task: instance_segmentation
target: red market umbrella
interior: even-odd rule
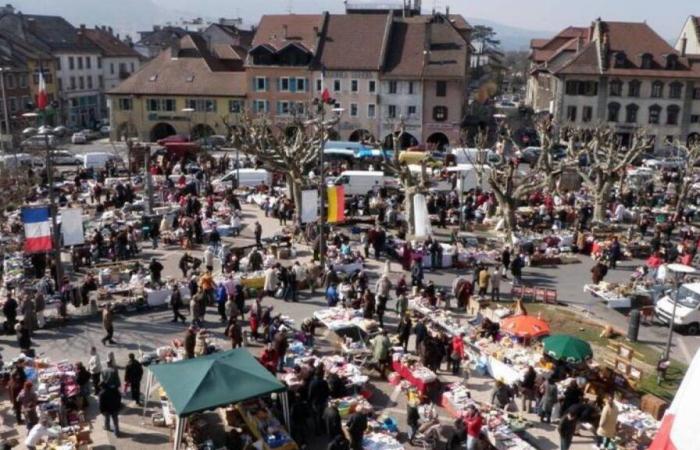
[[[522,315],[505,318],[500,323],[500,329],[504,332],[511,335],[523,338],[535,338],[548,335],[550,334],[550,326],[544,321],[534,316]]]

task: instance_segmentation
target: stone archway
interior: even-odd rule
[[[351,142],[373,142],[375,139],[373,135],[369,131],[365,129],[357,129],[351,133],[348,140]]]
[[[440,132],[435,132],[427,138],[426,142],[431,150],[435,150],[442,151],[446,149],[449,145],[449,139],[444,133]]]
[[[151,129],[150,136],[150,142],[156,142],[161,139],[177,134],[175,129],[170,123],[162,122],[157,124]]]
[[[199,139],[206,138],[215,134],[214,129],[210,126],[206,124],[197,124],[192,128],[191,135],[192,140],[195,141]]]
[[[404,150],[411,147],[417,146],[419,143],[417,139],[411,134],[407,132],[403,132],[400,137],[399,142],[399,149]],[[387,149],[393,149],[393,137],[398,135],[398,131],[385,136],[383,143],[383,147]]]

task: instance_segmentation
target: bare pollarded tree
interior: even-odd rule
[[[571,167],[575,168],[581,177],[593,200],[593,222],[603,222],[606,218],[605,211],[615,184],[623,175],[627,167],[640,156],[643,152],[651,147],[651,141],[641,129],[633,137],[629,146],[623,146],[619,137],[613,128],[601,125],[596,127],[587,129],[579,128],[562,128],[562,139],[568,142],[567,153],[567,159]]]
[[[232,144],[243,153],[254,158],[264,169],[285,174],[288,187],[297,211],[301,210],[301,192],[309,183],[308,173],[317,167],[322,142],[328,139],[329,133],[338,119],[323,120],[315,113],[304,116],[295,113],[290,122],[285,124],[284,129],[276,125],[266,116],[261,115],[255,116],[243,112],[234,120],[224,120],[224,124],[227,128]]]
[[[694,172],[695,164],[700,157],[700,140],[695,140],[688,143],[687,149],[687,158],[684,165],[680,169],[680,175],[681,181],[678,190],[678,194],[675,207],[675,217],[680,217],[683,211],[690,190],[695,181]],[[682,147],[678,142],[677,147]]]

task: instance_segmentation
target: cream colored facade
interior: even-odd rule
[[[166,96],[144,95],[115,95],[109,95],[112,129],[111,140],[122,140],[125,136],[136,137],[141,141],[152,142],[171,134],[194,135],[201,135],[201,131],[207,130],[207,134],[215,134],[226,135],[227,130],[223,122],[228,118],[242,111],[245,106],[244,97],[201,97],[172,95]],[[195,111],[182,111],[192,107]]]

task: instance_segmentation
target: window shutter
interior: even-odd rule
[[[296,87],[297,81],[296,83],[296,78],[290,78],[288,82],[289,86],[289,91],[294,93],[296,91],[297,85]]]
[[[303,81],[303,87],[302,91],[305,92],[307,92],[308,88],[308,78],[304,78]]]
[[[265,110],[264,111],[265,113],[269,112],[269,101],[265,100],[264,106]]]

